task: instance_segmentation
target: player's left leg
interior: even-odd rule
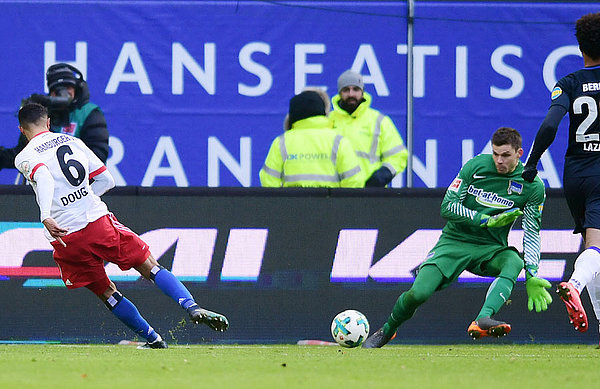
[[[145,345],[138,348],[143,348],[160,349],[168,347],[162,338],[141,315],[135,305],[118,291],[114,283],[106,278],[86,285],[86,287],[100,298],[111,312],[122,322],[139,336],[143,337],[147,341]]]
[[[188,289],[169,271],[160,265],[151,254],[144,263],[134,268],[147,279],[151,280],[161,291],[174,300],[184,309],[187,311],[192,321],[198,324],[205,324],[216,331],[227,331],[229,324],[227,319],[224,315],[201,308],[195,301]]]
[[[475,339],[486,336],[491,336],[498,337],[507,335],[511,330],[510,324],[490,318],[497,313],[510,297],[517,278],[523,267],[523,261],[515,251],[511,250],[503,250],[496,254],[492,259],[483,265],[485,275],[497,276],[488,289],[483,306],[476,318],[470,325],[468,329],[469,335]]]
[[[442,283],[445,278],[438,267],[432,264],[422,266],[417,275],[413,284],[409,290],[401,294],[394,306],[392,311],[385,325],[368,338],[363,344],[362,348],[379,348],[383,346],[393,339],[399,326],[412,317],[419,306],[426,302]]]
[[[441,284],[444,277],[438,268],[434,265],[426,265],[421,268],[418,273],[413,284],[410,289],[399,297],[383,329],[387,335],[394,334],[399,326],[413,316],[419,306],[428,300]]]

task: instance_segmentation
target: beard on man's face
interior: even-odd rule
[[[345,100],[346,104],[350,105],[351,104],[356,105],[358,104],[358,100],[356,98],[352,97],[349,97]]]
[[[342,102],[341,106],[345,109],[355,110],[358,105],[359,105],[359,101],[356,98],[352,97],[348,97],[344,100],[342,100]]]

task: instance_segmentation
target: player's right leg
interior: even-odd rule
[[[577,331],[582,332],[587,331],[589,325],[586,313],[581,301],[580,294],[586,286],[590,285],[600,272],[600,230],[595,228],[587,228],[585,232],[586,249],[580,253],[575,262],[574,270],[568,282],[561,282],[558,286],[556,291],[561,299],[564,303],[571,323]],[[588,289],[590,294],[590,298],[594,299],[593,293]],[[594,306],[598,305],[598,301],[593,301]]]
[[[560,284],[556,291],[565,304],[570,321],[576,330],[583,332],[587,330],[588,326],[587,316],[581,302],[580,295],[582,291],[600,272],[600,182],[594,177],[575,177],[565,172],[564,181],[564,187],[565,197],[575,224],[574,232],[584,234],[586,248],[578,257],[575,262],[574,270],[569,280]]]
[[[138,335],[147,340],[141,348],[159,349],[168,347],[166,343],[161,337],[149,324],[141,315],[135,305],[120,293],[112,282],[107,279],[109,283],[107,287],[105,280],[95,282],[86,286],[102,300],[107,307],[117,318]]]
[[[135,267],[144,277],[152,281],[160,290],[179,304],[188,314],[192,322],[199,324],[204,324],[216,331],[222,332],[227,330],[229,326],[228,320],[224,315],[202,308],[198,305],[189,291],[172,273],[157,263],[151,253],[143,264]]]
[[[120,269],[127,270],[133,267],[145,278],[152,281],[160,290],[179,304],[189,315],[193,322],[205,324],[216,331],[226,331],[229,325],[227,318],[222,315],[199,307],[188,290],[171,272],[159,265],[151,254],[148,246],[138,235],[122,224],[112,214],[102,219],[101,232],[107,236],[113,237],[113,245],[104,249],[98,256],[118,265]]]
[[[507,335],[511,330],[511,325],[507,323],[493,319],[489,317],[483,317],[472,322],[469,326],[467,331],[469,335],[472,339],[476,340],[480,338],[489,336],[494,337],[501,337]]]
[[[574,270],[568,282],[576,289],[579,295],[585,287],[589,283],[600,273],[600,229],[594,228],[587,228],[585,231],[585,245],[586,249],[580,253],[575,262]]]
[[[496,277],[489,287],[482,307],[475,320],[470,323],[467,330],[469,336],[475,340],[480,338],[489,336],[494,337],[499,337],[507,335],[511,330],[511,325],[502,321],[493,319],[490,317],[497,313],[510,297],[515,283],[518,276],[523,267],[523,261],[517,252],[510,249],[505,249],[497,252],[490,261],[484,261],[474,269],[481,273],[480,275],[492,276]]]
[[[570,322],[574,327],[574,329],[580,332],[585,332],[588,328],[588,322],[586,313],[580,298],[580,293],[571,282],[561,282],[556,291],[561,299],[565,304],[570,321]]]
[[[444,278],[440,270],[434,265],[424,265],[419,271],[411,288],[400,296],[395,304],[391,313],[385,325],[368,338],[362,345],[363,348],[378,348],[382,347],[395,337],[398,327],[413,316],[417,308],[431,297]]]

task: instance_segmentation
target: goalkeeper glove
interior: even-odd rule
[[[537,170],[536,166],[530,166],[526,165],[523,170],[522,175],[521,175],[524,180],[528,182],[533,182],[537,174]]]
[[[519,216],[523,215],[523,212],[517,208],[512,209],[508,210],[493,216],[485,215],[481,215],[480,226],[484,228],[491,228],[502,227],[513,223]]]
[[[546,289],[551,287],[551,283],[542,278],[537,277],[537,268],[530,266],[526,266],[525,270],[526,276],[526,289],[528,297],[528,310],[532,311],[535,305],[536,312],[547,311],[548,305],[552,303],[552,297]]]

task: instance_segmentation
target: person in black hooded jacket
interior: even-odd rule
[[[78,69],[66,63],[58,63],[49,67],[46,74],[49,95],[33,94],[26,99],[23,103],[35,102],[47,107],[50,115],[51,131],[57,133],[64,133],[78,137],[94,152],[102,162],[106,163],[109,151],[109,135],[105,118],[103,113],[99,106],[89,101],[90,96],[87,83]],[[11,148],[0,147],[0,169],[7,168],[15,168],[14,161],[15,156],[27,145],[27,139],[21,135],[16,146]]]

